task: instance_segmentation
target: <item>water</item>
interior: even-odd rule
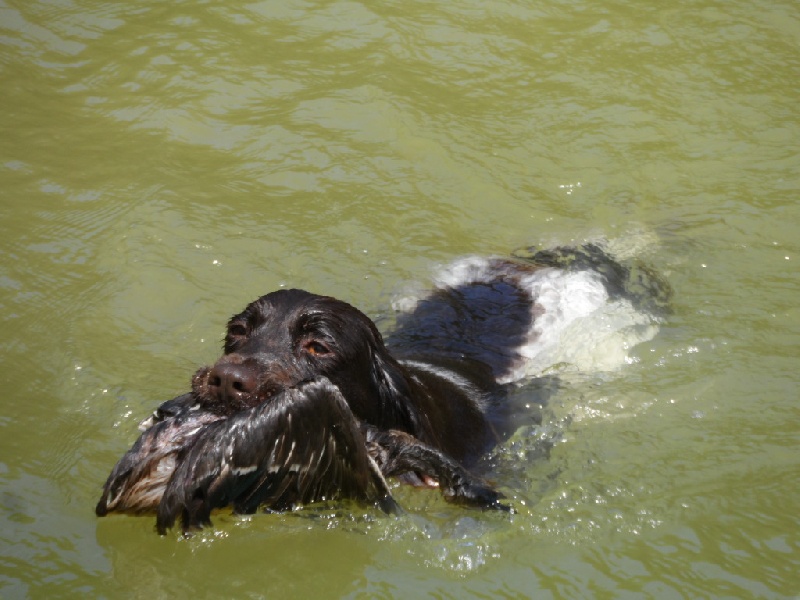
[[[85,2],[0,2],[0,293],[4,395],[0,415],[0,595],[4,597],[409,597],[794,597],[800,594],[798,411],[800,117],[798,97],[800,15],[792,2],[582,2],[361,3],[355,2],[107,3]],[[504,255],[517,247],[600,238],[617,241],[664,273],[675,291],[674,311],[655,338],[630,350],[629,363],[617,371],[569,377],[551,399],[542,429],[527,424],[494,457],[498,484],[520,510],[511,517],[448,507],[434,494],[400,488],[396,495],[409,514],[395,521],[360,507],[330,507],[288,515],[216,516],[216,528],[189,540],[154,535],[151,518],[94,518],[93,507],[108,470],[136,436],[136,424],[159,402],[184,390],[194,369],[217,356],[226,319],[258,295],[285,285],[331,294],[360,306],[383,327],[392,322],[391,301],[461,255]]]

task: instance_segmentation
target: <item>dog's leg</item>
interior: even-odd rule
[[[376,461],[385,477],[394,476],[412,472],[435,479],[445,499],[450,502],[483,508],[513,512],[511,507],[500,502],[503,495],[478,478],[472,475],[458,463],[441,452],[425,444],[410,434],[396,430],[383,431],[368,425],[361,425],[366,438],[368,454]]]

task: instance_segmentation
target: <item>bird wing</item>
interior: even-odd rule
[[[157,511],[157,529],[163,535],[180,515],[184,531],[210,524],[210,510],[230,505],[239,513],[252,513],[262,504],[276,510],[284,510],[302,504],[333,498],[348,498],[377,503],[388,513],[398,510],[378,466],[367,452],[365,439],[359,424],[338,388],[324,377],[283,391],[258,406],[205,426],[191,443],[191,448],[177,466],[167,485]]]

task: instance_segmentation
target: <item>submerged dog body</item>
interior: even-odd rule
[[[237,512],[252,512],[262,505],[279,511],[323,499],[348,498],[377,503],[387,513],[397,509],[384,477],[399,476],[411,483],[439,486],[447,500],[488,508],[505,509],[498,492],[465,470],[501,438],[504,386],[527,375],[540,354],[551,352],[571,323],[601,309],[611,300],[625,296],[649,298],[663,291],[650,280],[638,290],[631,290],[631,269],[619,265],[593,245],[580,249],[563,249],[519,258],[466,261],[450,271],[440,287],[420,300],[407,303],[386,343],[371,320],[354,307],[337,299],[300,290],[280,290],[259,298],[229,320],[222,357],[212,366],[202,368],[193,376],[191,392],[163,404],[144,425],[142,436],[111,471],[96,513],[157,511],[158,530],[163,533],[180,515],[184,529],[205,525],[213,508],[232,505]]]

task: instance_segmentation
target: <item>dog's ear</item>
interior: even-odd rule
[[[424,430],[413,396],[413,389],[414,383],[409,374],[388,352],[384,347],[373,349],[370,374],[373,389],[377,392],[378,398],[381,423],[379,425],[387,428],[402,429],[410,432]]]
[[[384,349],[373,349],[371,376],[374,388],[378,391],[381,404],[388,405],[398,405],[405,404],[410,395],[410,391],[406,373],[398,363]]]

